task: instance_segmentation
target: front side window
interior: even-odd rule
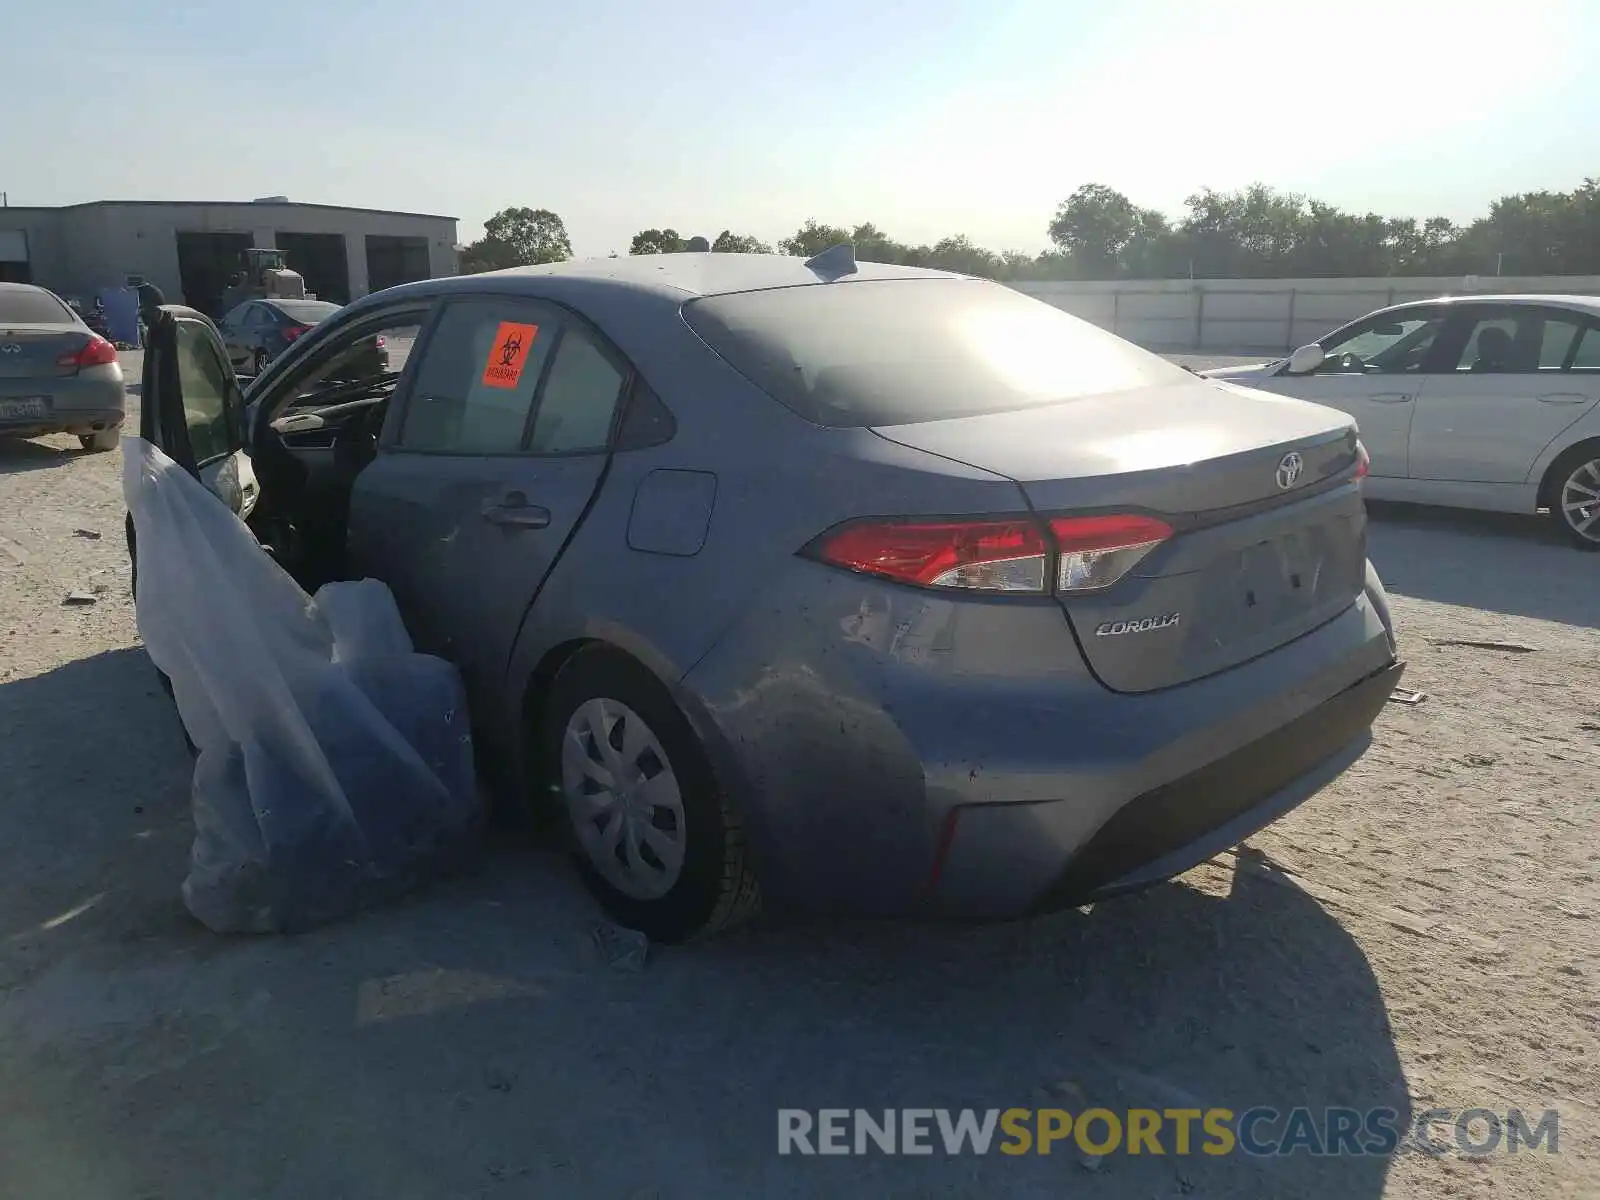
[[[441,453],[502,454],[520,452],[529,411],[557,329],[553,315],[541,306],[504,300],[474,299],[449,303],[430,337],[423,359],[419,363],[397,443],[404,449]]]
[[[1323,346],[1326,360],[1316,374],[1397,374],[1419,372],[1444,323],[1444,316],[1426,312],[1400,314],[1372,319]]]
[[[307,408],[338,404],[391,393],[406,365],[410,351],[419,333],[424,313],[406,312],[376,326],[365,325],[358,331],[341,332],[297,370],[290,387],[292,408]]]
[[[178,321],[176,331],[177,368],[191,450],[196,464],[203,464],[233,450],[228,410],[232,375],[219,358],[207,329],[194,321]]]

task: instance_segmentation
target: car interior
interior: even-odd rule
[[[251,421],[251,458],[262,495],[248,522],[260,541],[308,592],[342,575],[350,497],[356,476],[376,457],[378,435],[402,371],[395,369],[373,370],[372,331],[338,340],[251,402],[272,405],[270,420]],[[392,319],[384,330],[392,335],[396,325]]]

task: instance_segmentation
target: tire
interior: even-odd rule
[[[80,444],[83,450],[89,452],[104,452],[116,449],[120,443],[120,426],[84,435],[79,435]]]
[[[665,687],[637,662],[616,650],[600,647],[583,650],[561,670],[544,702],[535,735],[534,774],[539,796],[552,798],[574,862],[588,889],[613,919],[660,942],[679,942],[715,934],[752,917],[759,910],[759,892],[739,819],[722,794],[700,741]],[[614,769],[628,782],[614,792],[600,781],[614,778]]]
[[[1571,448],[1553,464],[1548,475],[1545,499],[1553,516],[1570,542],[1581,549],[1600,552],[1600,441],[1590,441]]]

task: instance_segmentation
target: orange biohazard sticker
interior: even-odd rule
[[[537,325],[501,321],[491,345],[482,376],[482,384],[490,387],[510,389],[517,387],[538,331]]]

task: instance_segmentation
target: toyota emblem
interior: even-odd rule
[[[1287,490],[1293,487],[1303,471],[1303,458],[1298,452],[1290,452],[1281,459],[1276,471],[1276,482],[1280,489]]]

